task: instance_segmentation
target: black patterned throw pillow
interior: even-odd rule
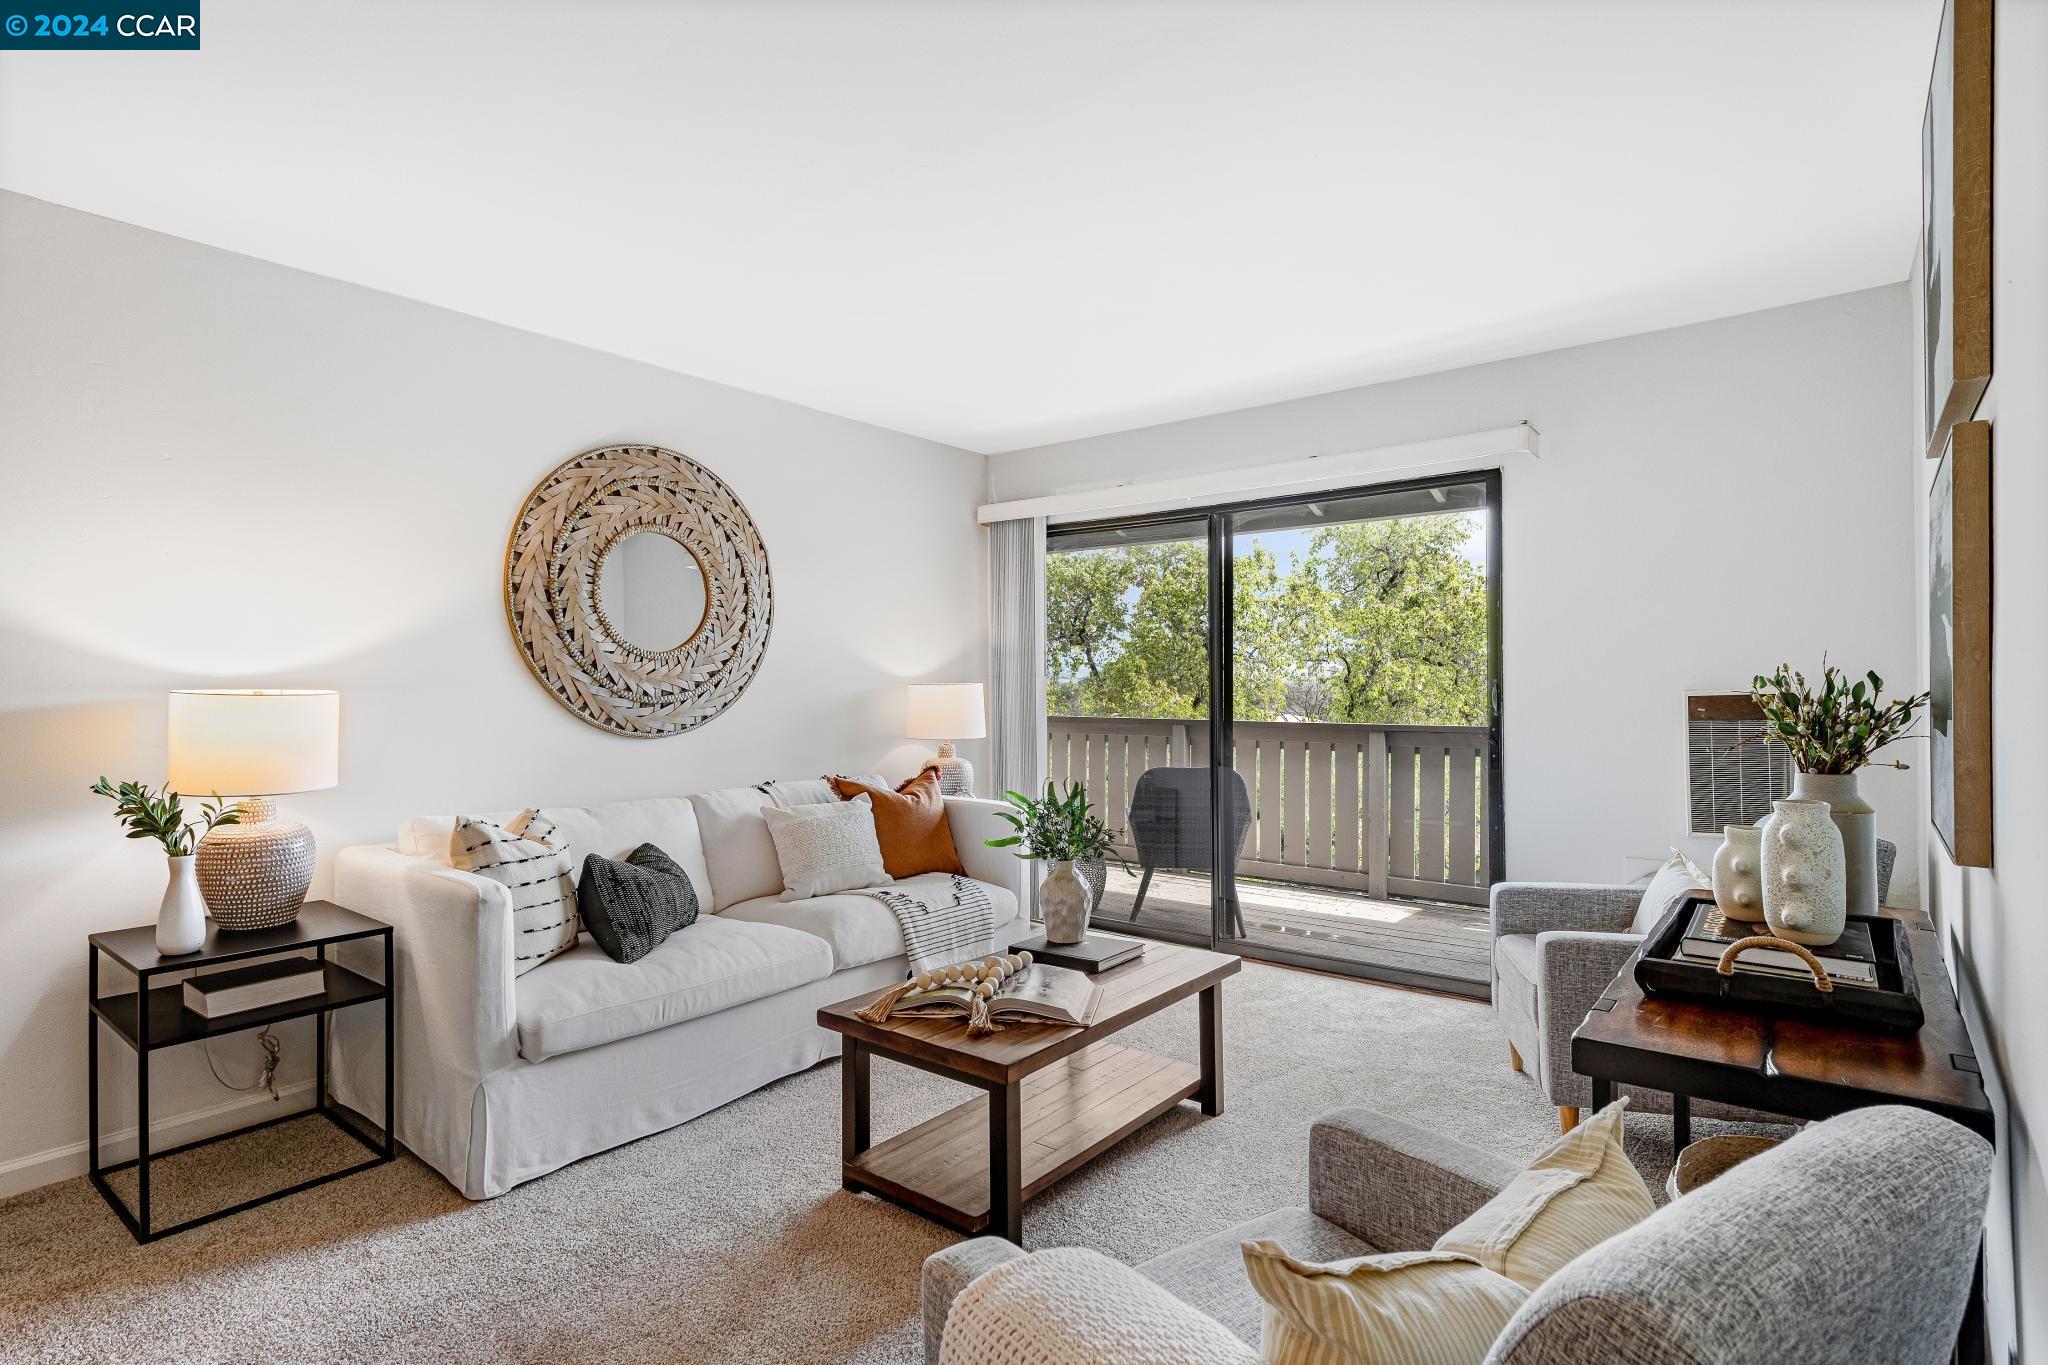
[[[593,854],[586,856],[577,895],[583,926],[608,956],[620,963],[630,963],[646,955],[677,930],[692,924],[700,912],[697,894],[686,872],[657,846],[645,842],[620,861]]]

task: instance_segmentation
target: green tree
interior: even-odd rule
[[[1474,524],[1465,515],[1448,515],[1329,525],[1312,535],[1307,551],[1283,564],[1256,542],[1235,557],[1236,718],[1477,725],[1485,720],[1487,614],[1483,571],[1463,554]],[[1206,555],[1201,545],[1184,541],[1051,554],[1047,572],[1048,705],[1057,714],[1201,719],[1207,714]]]

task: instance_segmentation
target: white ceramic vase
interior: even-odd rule
[[[1763,921],[1764,916],[1761,865],[1762,857],[1762,831],[1755,826],[1728,825],[1724,827],[1724,840],[1715,853],[1712,865],[1712,886],[1717,905],[1726,919],[1747,922]]]
[[[205,905],[196,877],[194,856],[168,856],[169,880],[160,907],[155,939],[158,953],[168,956],[195,952],[203,945],[206,934]]]
[[[1789,796],[1796,800],[1812,800],[1827,803],[1831,818],[1842,836],[1844,846],[1846,903],[1848,914],[1875,915],[1879,907],[1876,861],[1875,811],[1860,795],[1856,774],[1812,774],[1797,773]]]
[[[1047,873],[1039,888],[1038,897],[1047,943],[1052,944],[1076,944],[1086,939],[1090,915],[1090,892],[1072,861],[1057,860],[1051,862]]]
[[[1830,817],[1828,805],[1820,801],[1784,799],[1773,802],[1773,813],[1763,823],[1761,864],[1764,917],[1774,935],[1814,948],[1835,943],[1844,928],[1846,915],[1844,854],[1841,834]]]

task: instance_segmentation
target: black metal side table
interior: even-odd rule
[[[231,932],[210,924],[204,945],[196,952],[168,957],[157,952],[153,925],[89,936],[89,1179],[138,1242],[146,1243],[393,1160],[396,1149],[391,1128],[395,1094],[392,926],[327,902],[308,902],[293,923],[269,929]],[[312,1106],[160,1152],[150,1152],[150,1056],[164,1048],[203,1041],[311,1014],[317,1021],[315,1101]],[[317,1113],[372,1152],[371,1159],[166,1227],[151,1226],[151,1161]],[[211,1019],[184,1008],[182,979],[152,987],[152,977],[311,949],[324,969],[326,985],[323,993]],[[328,1016],[333,1010],[379,1000],[384,1001],[385,1123],[380,1139],[365,1134],[327,1095]],[[102,1024],[136,1053],[137,1157],[111,1165],[101,1165],[99,1106],[100,1032]],[[327,959],[329,946],[383,936],[383,981],[375,981]],[[135,974],[137,990],[124,994],[99,995],[101,954]],[[131,1211],[106,1178],[133,1167],[136,1171],[137,1208]]]

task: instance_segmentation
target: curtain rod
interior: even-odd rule
[[[1348,487],[1421,471],[1495,468],[1504,457],[1523,453],[1540,458],[1540,433],[1525,419],[1514,426],[1278,463],[1056,493],[1038,497],[985,504],[976,510],[979,524],[1038,517],[1058,522],[1113,514],[1134,514],[1296,492],[1308,493]]]

